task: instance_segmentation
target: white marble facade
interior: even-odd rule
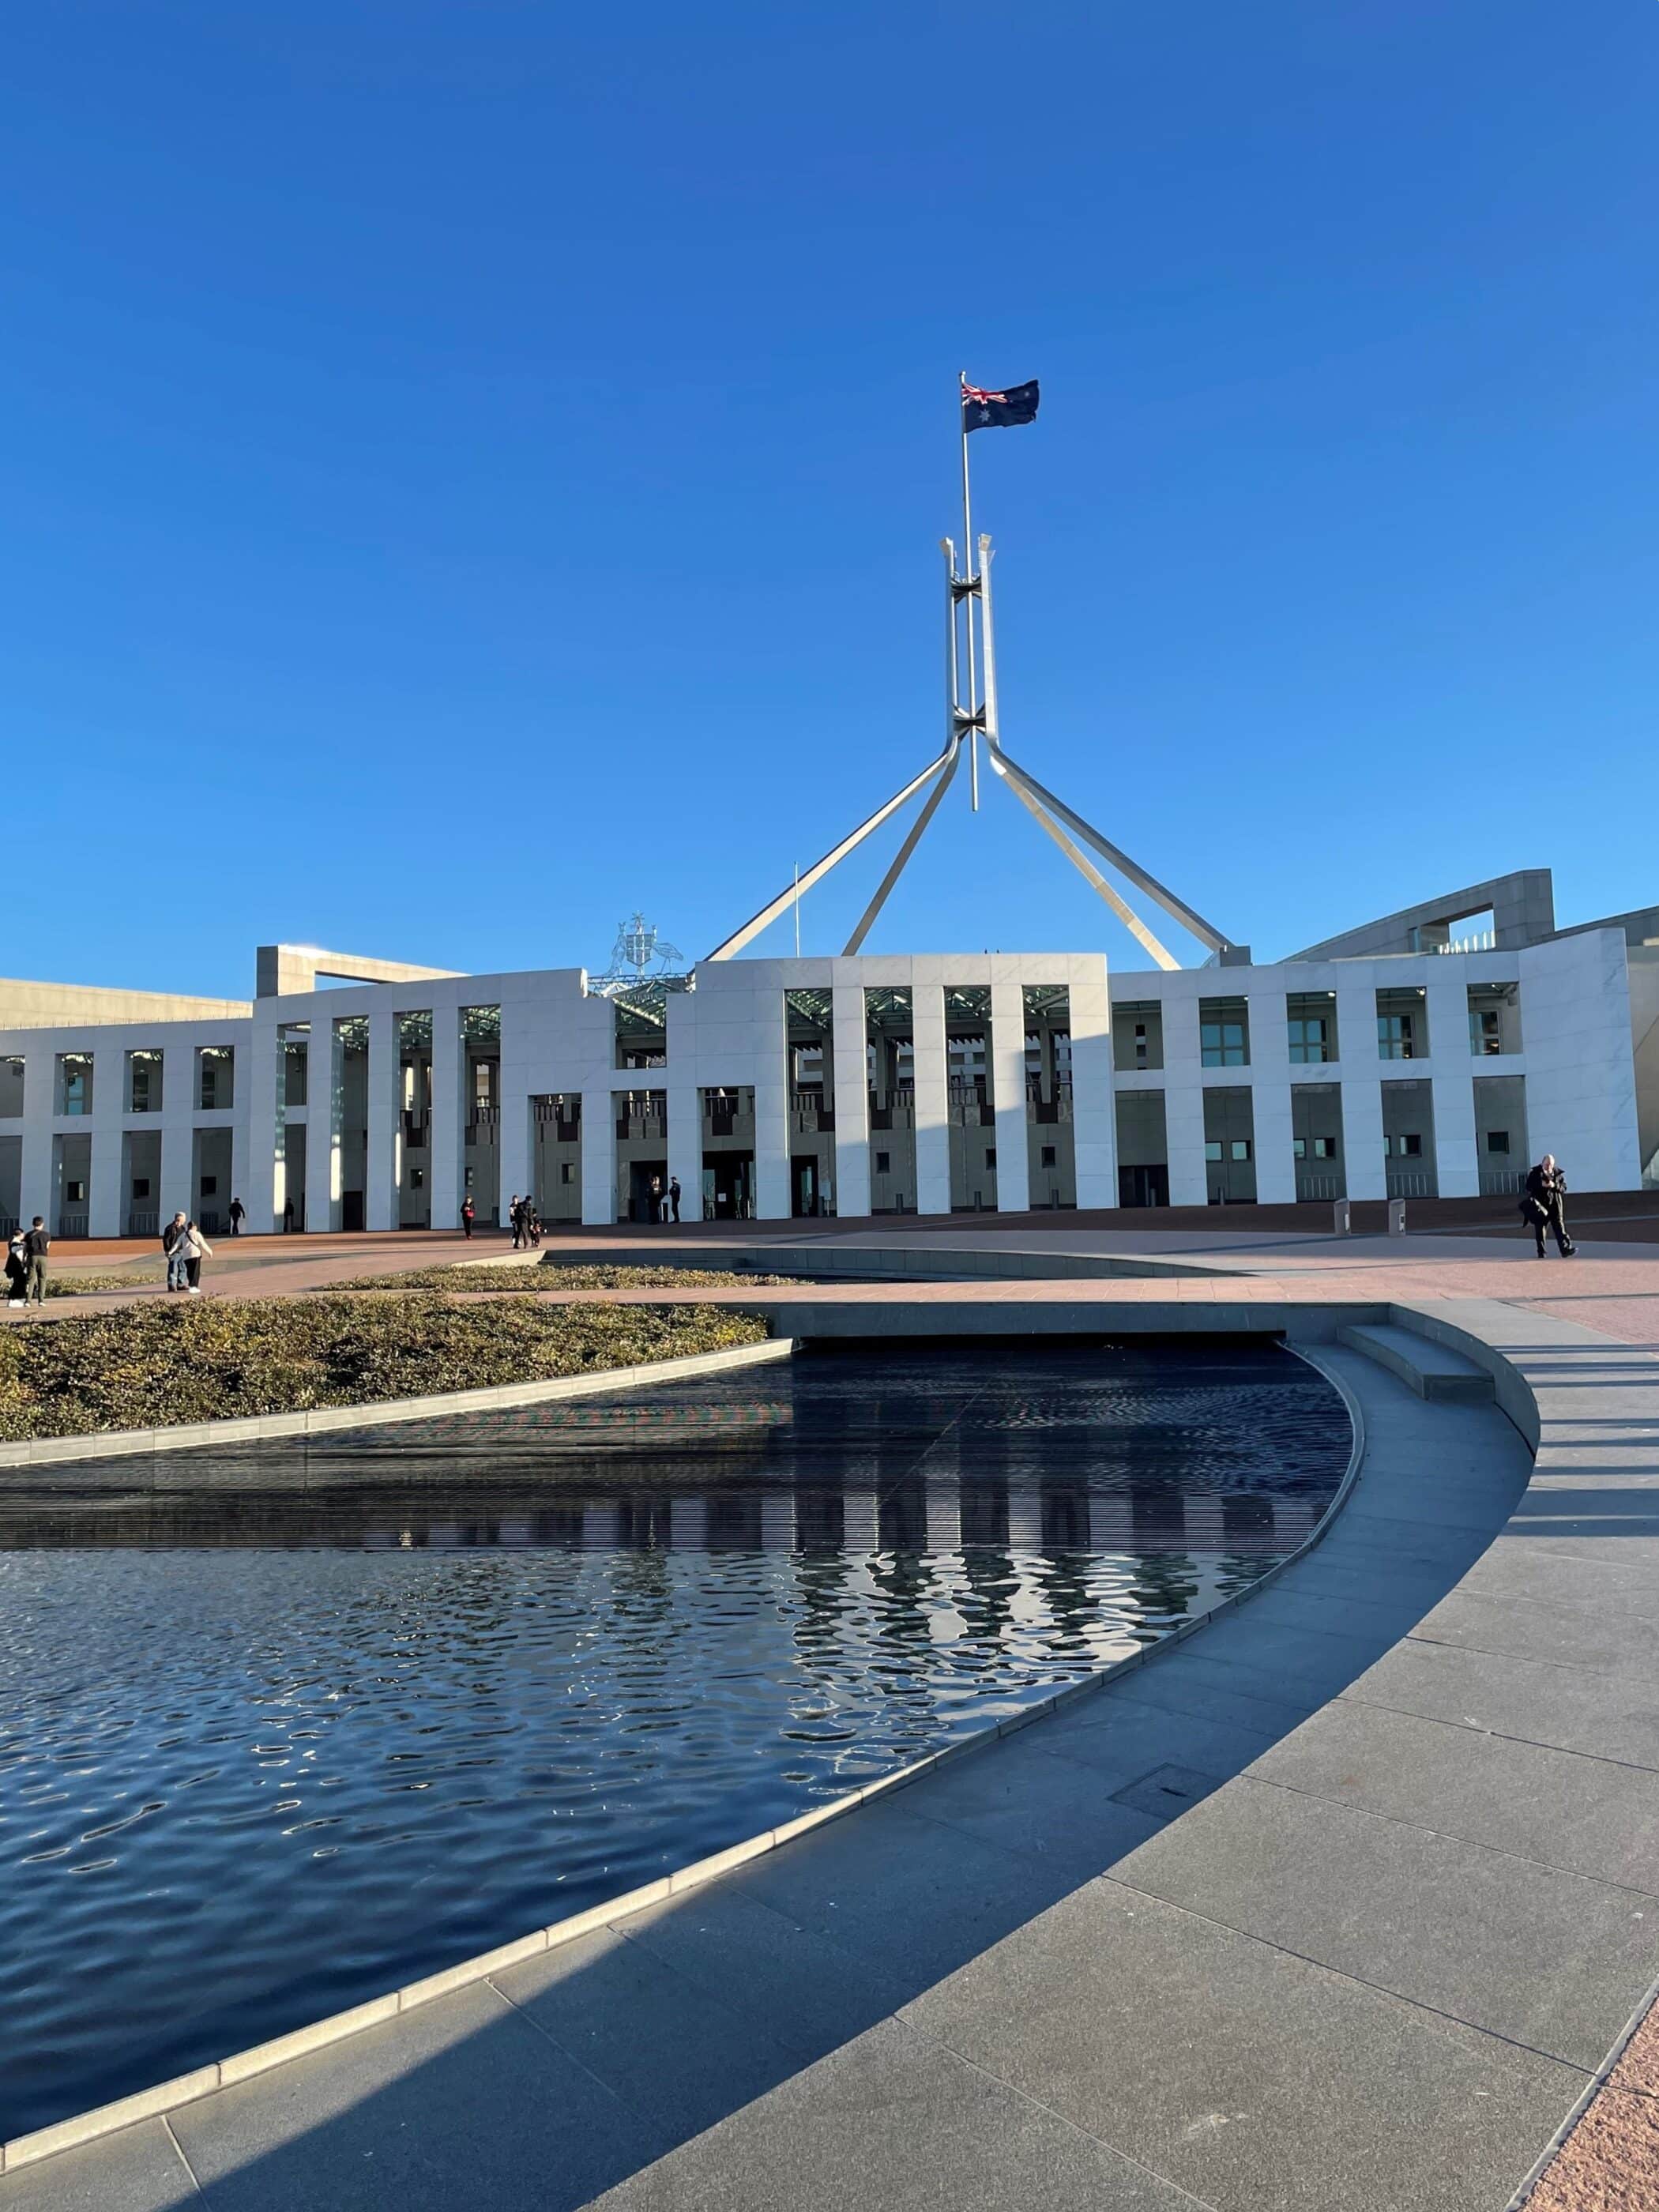
[[[617,1218],[617,1100],[641,1089],[666,1094],[666,1165],[690,1195],[703,1188],[703,1091],[753,1091],[752,1214],[781,1220],[792,1212],[790,1079],[784,993],[801,989],[830,994],[835,1212],[845,1218],[870,1212],[872,1170],[865,1066],[865,991],[898,988],[911,993],[916,1211],[949,1210],[947,987],[989,987],[986,1105],[997,1152],[997,1209],[1020,1212],[1028,1206],[1024,988],[1065,986],[1068,999],[1075,1202],[1083,1210],[1119,1204],[1115,1094],[1154,1089],[1164,1094],[1170,1203],[1206,1202],[1206,1091],[1249,1091],[1255,1193],[1261,1203],[1295,1199],[1294,1089],[1307,1081],[1339,1088],[1342,1180],[1350,1198],[1385,1195],[1385,1084],[1408,1079],[1432,1106],[1425,1169],[1442,1197],[1471,1195],[1482,1187],[1473,1082],[1482,1076],[1523,1079],[1526,1125],[1512,1166],[1553,1150],[1577,1190],[1638,1188],[1641,1179],[1626,943],[1615,929],[1593,929],[1512,951],[1338,959],[1166,972],[1112,972],[1100,953],[750,959],[706,964],[669,1000],[662,1064],[643,1070],[619,1067],[613,1006],[576,969],[364,984],[256,1000],[250,1018],[0,1030],[0,1217],[43,1214],[55,1228],[110,1237],[181,1206],[199,1215],[209,1158],[222,1214],[237,1194],[255,1232],[281,1226],[300,1146],[285,1133],[305,1127],[302,1220],[311,1230],[340,1227],[349,1176],[360,1178],[363,1226],[385,1231],[400,1221],[406,1125],[398,1018],[430,1017],[430,1075],[422,1136],[422,1211],[433,1227],[453,1226],[466,1182],[471,1073],[461,1036],[465,1009],[499,1010],[494,1164],[498,1194],[533,1188],[536,1100],[555,1094],[582,1100],[580,1160],[568,1212],[596,1224]],[[1518,985],[1521,1050],[1482,1058],[1470,1046],[1467,987],[1497,981]],[[1286,994],[1333,993],[1339,1057],[1322,1064],[1291,1064],[1287,1043]],[[1406,1065],[1378,1059],[1376,992],[1421,990],[1429,1048]],[[1115,1067],[1111,1008],[1134,1000],[1162,1008],[1163,1066]],[[1206,1066],[1200,1048],[1200,1001],[1242,999],[1248,1009],[1249,1063]],[[204,1109],[197,1074],[204,1047],[234,1053],[233,1102]],[[283,1103],[282,1038],[308,1032],[307,1103]],[[368,1075],[347,1108],[337,1024],[362,1022]],[[159,1108],[134,1112],[128,1055],[162,1054]],[[94,1062],[90,1097],[67,1111],[61,1062],[79,1053]]]

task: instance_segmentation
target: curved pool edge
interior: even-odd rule
[[[500,1410],[715,1374],[791,1358],[796,1350],[795,1340],[786,1334],[752,1343],[608,1370],[415,1397],[146,1429],[104,1431],[81,1436],[27,1439],[0,1445],[0,1472],[115,1457],[141,1457],[171,1452],[313,1436]]]
[[[894,1772],[641,1886],[369,2000],[155,2085],[0,2144],[0,2177],[180,2108],[356,2034],[709,1882],[812,1831],[909,1786],[953,1761],[992,1748],[998,1741],[1121,1680],[1245,1605],[1315,1549],[1329,1532],[1358,1479],[1366,1450],[1364,1409],[1347,1382],[1307,1346],[1286,1344],[1284,1348],[1316,1370],[1342,1401],[1350,1425],[1350,1448],[1344,1472],[1322,1516],[1304,1541],[1243,1589],[1221,1598],[1148,1644]],[[757,1356],[787,1357],[795,1348],[791,1339],[624,1371],[642,1379],[684,1376],[756,1363]],[[619,1370],[592,1377],[562,1378],[600,1388],[616,1382]],[[497,1397],[494,1391],[456,1395]]]

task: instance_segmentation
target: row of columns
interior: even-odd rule
[[[312,1024],[307,1107],[284,1109],[276,1103],[283,1070],[281,1029],[256,1026],[245,1073],[248,1110],[236,1117],[236,1181],[257,1228],[280,1225],[283,1124],[307,1125],[306,1220],[314,1229],[337,1225],[341,1184],[342,1056],[338,1021]],[[1468,1035],[1462,974],[1427,984],[1428,1035],[1439,1060],[1398,1064],[1397,1079],[1430,1083],[1436,1170],[1442,1195],[1474,1194],[1480,1188],[1472,1068],[1458,1048]],[[586,1086],[581,1170],[583,1219],[600,1223],[616,1218],[616,1098],[629,1089],[664,1088],[668,1100],[667,1165],[691,1200],[702,1193],[703,1084],[607,1070],[608,1093]],[[1232,1079],[1251,1091],[1257,1200],[1265,1204],[1295,1200],[1291,1076],[1283,988],[1248,991],[1251,1061]],[[1072,1006],[1073,1105],[1079,1206],[1116,1205],[1115,1097],[1104,1000]],[[755,1092],[757,1216],[787,1219],[791,1204],[788,1064],[782,994],[763,1006],[748,1064],[725,1082]],[[1022,1212],[1030,1205],[1024,998],[1019,983],[992,984],[988,1071],[995,1135],[1000,1211]],[[947,1212],[951,1206],[948,1051],[943,993],[918,990],[912,1010],[916,1204],[922,1212]],[[843,1217],[869,1212],[871,1175],[863,991],[836,990],[831,1012],[836,1206]],[[392,1230],[398,1218],[400,1010],[368,1012],[363,1219],[369,1231]],[[465,1059],[459,1009],[433,1018],[428,1168],[430,1218],[436,1227],[456,1223],[465,1185]],[[1203,1071],[1195,1021],[1165,1024],[1164,1089],[1171,1204],[1206,1203]],[[1385,1195],[1381,1073],[1342,1079],[1340,1062],[1307,1076],[1340,1084],[1344,1176],[1350,1198]],[[532,1149],[528,1097],[504,1038],[497,1141],[501,1194],[531,1188]],[[121,1203],[120,1127],[93,1121],[93,1194],[96,1221],[113,1224]],[[1370,981],[1336,990],[1337,1035],[1353,1060],[1375,1049],[1375,988]],[[163,1118],[163,1205],[189,1185],[191,1127]],[[25,1140],[25,1185],[49,1188],[51,1131],[33,1127]]]

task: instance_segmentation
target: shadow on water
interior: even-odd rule
[[[0,1501],[9,1725],[0,1748],[0,1816],[13,1877],[0,1904],[0,2002],[33,2028],[0,2132],[15,2133],[294,2027],[626,1888],[891,1769],[1164,1632],[1297,1547],[1318,1519],[1346,1461],[1346,1414],[1324,1379],[1275,1346],[1054,1345],[854,1350],[707,1382],[298,1447],[91,1465]],[[930,1980],[1052,1901],[1089,1869],[992,1852],[982,1901],[933,1898],[904,1816],[884,1809],[852,1824],[869,1840],[898,1826],[912,1842],[882,1876],[883,1911],[908,1899],[908,1919],[866,1985],[848,1967],[848,1996],[701,2075],[695,2050],[662,2051],[653,2080],[600,2096],[538,2201],[572,2203],[707,2122],[737,2080],[766,2086],[890,2011],[914,1972]],[[592,2105],[594,2056],[564,2008],[611,2007],[641,1976],[642,1937],[563,1951],[524,2011],[483,1991],[396,2031],[404,2081],[372,2097],[416,2100],[430,2038],[460,2039],[438,2065],[473,2141],[514,2063],[559,2072],[542,2090],[573,2112]],[[660,2041],[690,1969],[679,1964],[633,2024],[639,2049]],[[367,2038],[333,2056],[343,2099],[368,2094],[378,2044]],[[835,1980],[850,1919],[840,1918],[815,1971]],[[289,2201],[337,2202],[317,2173]],[[306,2141],[360,2124],[361,2103]]]

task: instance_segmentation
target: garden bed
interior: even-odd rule
[[[572,1290],[668,1289],[680,1287],[801,1286],[805,1279],[796,1276],[651,1264],[585,1265],[562,1262],[548,1254],[538,1261],[459,1263],[356,1279],[333,1288],[351,1291],[434,1291],[474,1295],[488,1292],[536,1293]]]
[[[0,1440],[64,1437],[363,1404],[626,1367],[764,1341],[769,1332],[763,1318],[710,1306],[501,1304],[465,1307],[434,1298],[358,1297],[331,1293],[294,1298],[216,1302],[155,1301],[39,1327],[0,1330]]]

